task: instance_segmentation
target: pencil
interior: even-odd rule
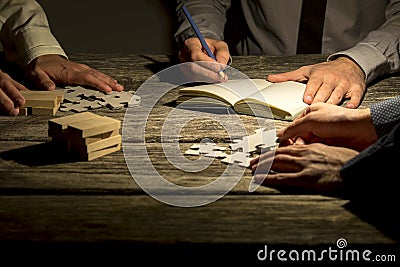
[[[202,46],[206,51],[209,57],[210,57],[216,61],[217,61],[214,55],[211,51],[204,38],[194,21],[185,5],[182,5],[182,9],[189,22],[191,26],[192,27],[201,43]],[[223,71],[221,70],[218,72],[222,79],[225,79],[225,76]]]

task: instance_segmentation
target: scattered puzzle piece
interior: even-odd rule
[[[241,140],[236,140],[232,141],[235,143],[230,144],[230,148],[234,151],[241,151],[247,153],[251,153],[255,152],[261,147],[265,148],[266,147],[275,146],[276,144],[276,139],[277,141],[275,130],[270,130],[266,131],[265,129],[256,129],[255,134],[243,137]]]
[[[113,91],[109,93],[105,93],[95,90],[88,89],[81,86],[67,86],[65,90],[64,102],[61,104],[60,111],[69,111],[82,112],[99,108],[106,106],[111,109],[118,109],[129,106],[138,106],[142,100],[139,96],[135,95],[133,91],[123,91],[119,92]]]
[[[213,143],[201,142],[203,143],[192,145],[190,149],[189,149],[183,154],[188,155],[193,155],[197,156],[201,154],[202,154],[208,157],[215,157],[219,158],[224,157],[225,153],[221,152],[226,150],[227,148],[226,147],[218,146]]]
[[[277,139],[275,130],[267,130],[263,129],[257,129],[253,135],[246,136],[241,139],[233,141],[229,146],[231,150],[230,154],[226,153],[227,148],[222,146],[218,146],[213,143],[202,142],[199,144],[195,144],[190,147],[190,149],[186,150],[184,154],[187,155],[198,156],[203,155],[206,157],[212,157],[221,159],[221,162],[228,164],[237,164],[242,167],[250,167],[250,161],[254,158],[253,154],[257,153],[260,154],[262,149],[274,149],[277,145],[278,137]]]
[[[220,161],[227,164],[232,164],[237,163],[242,167],[249,167],[250,165],[250,161],[254,158],[250,157],[250,153],[240,152],[240,151],[238,152],[233,152],[233,153],[228,155],[223,159]]]

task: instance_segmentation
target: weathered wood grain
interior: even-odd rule
[[[270,188],[260,187],[252,194],[248,190],[252,172],[246,168],[241,180],[226,196],[206,206],[195,208],[177,208],[162,203],[150,197],[136,183],[129,170],[127,162],[138,162],[139,175],[150,176],[142,163],[141,155],[126,154],[121,150],[89,162],[72,160],[51,142],[47,135],[48,119],[55,117],[39,116],[0,117],[0,242],[7,244],[14,242],[72,242],[95,243],[118,241],[137,244],[180,243],[224,244],[228,243],[251,244],[282,244],[305,245],[334,244],[338,238],[342,237],[352,244],[369,244],[392,245],[397,239],[347,208],[348,201],[340,198],[292,192],[283,192]],[[229,116],[221,115],[190,121],[177,135],[174,126],[186,121],[187,113],[178,112],[171,127],[165,123],[165,118],[175,110],[173,103],[178,94],[177,88],[164,96],[148,115],[144,136],[147,152],[154,167],[164,178],[176,184],[189,187],[209,184],[228,166],[216,160],[204,171],[197,173],[186,173],[167,161],[161,144],[178,144],[182,152],[206,137],[227,146],[231,137],[218,121],[229,121]],[[112,76],[125,86],[125,90],[137,90],[152,75],[176,63],[176,58],[162,55],[122,55],[77,54],[69,55],[71,59],[98,69]],[[265,78],[268,74],[290,71],[304,65],[317,63],[326,60],[324,55],[269,56],[234,57],[232,66],[252,78]],[[147,111],[139,106],[133,113],[125,114],[126,109],[112,110],[105,108],[93,110],[94,113],[119,119],[128,130],[124,136],[127,145],[140,145],[143,141],[136,130],[141,126],[132,116],[143,116]],[[361,107],[367,107],[372,103],[398,95],[400,91],[400,76],[394,75],[380,80],[369,86]],[[239,115],[246,131],[250,133],[259,127],[254,117]],[[233,124],[228,130],[235,136],[241,136],[243,131]],[[286,126],[289,122],[273,121],[271,125],[279,129]],[[58,112],[55,116],[65,116],[73,112]]]

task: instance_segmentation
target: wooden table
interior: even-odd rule
[[[122,150],[88,162],[80,161],[70,162],[54,151],[47,133],[49,116],[20,116],[16,117],[0,116],[0,244],[11,251],[35,251],[37,257],[45,256],[49,253],[80,253],[84,255],[95,255],[99,258],[113,251],[136,259],[148,253],[155,256],[145,258],[150,261],[158,256],[164,259],[224,259],[255,261],[257,252],[266,245],[271,249],[334,246],[339,238],[345,238],[349,245],[370,246],[389,249],[398,244],[398,239],[350,209],[348,200],[320,195],[310,195],[298,193],[288,194],[263,186],[251,193],[247,189],[252,174],[247,168],[240,182],[227,194],[219,200],[204,206],[187,208],[171,206],[154,199],[140,188],[130,174]],[[177,90],[173,90],[158,103],[150,114],[146,129],[146,146],[155,168],[167,179],[177,184],[187,186],[210,183],[227,165],[217,160],[206,170],[199,175],[179,171],[165,159],[162,151],[160,137],[163,120],[175,107],[167,105],[177,97]],[[174,64],[174,58],[165,56],[140,55],[128,55],[74,54],[71,59],[89,65],[115,77],[129,90],[135,90],[153,74]],[[312,64],[323,61],[325,57],[317,55],[299,56],[282,57],[257,56],[245,57],[234,57],[232,66],[252,78],[265,78],[267,74],[293,70],[303,65]],[[199,141],[204,137],[213,138],[220,142],[227,142],[223,130],[218,124],[199,120],[194,122],[182,132],[182,150]],[[400,91],[400,76],[392,76],[381,80],[369,87],[361,106],[365,107],[374,102],[398,95]],[[116,110],[101,108],[91,112],[123,120],[126,109]],[[253,118],[241,116],[249,130],[258,128]],[[286,123],[277,121],[275,125],[277,129],[284,127]],[[57,111],[56,116],[65,116],[73,113]]]

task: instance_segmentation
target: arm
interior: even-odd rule
[[[31,61],[40,56],[48,54],[56,54],[66,58],[68,57],[51,32],[47,19],[43,10],[37,2],[32,0],[12,0],[10,1],[0,1],[0,40],[3,46],[4,52],[6,57],[9,61],[16,62],[20,65],[25,68]]]
[[[219,63],[227,66],[230,56],[228,45],[223,41],[224,37],[224,29],[226,21],[226,12],[230,5],[230,0],[209,0],[205,1],[193,0],[186,1],[178,0],[177,11],[176,9],[177,15],[178,28],[175,34],[175,38],[179,46],[179,58],[181,62],[192,61],[215,61],[206,54],[202,48],[201,44],[181,9],[181,5],[184,3],[194,20],[200,31],[204,37],[208,45]]]
[[[354,60],[363,71],[365,74],[365,79],[367,84],[369,83],[379,76],[396,72],[400,70],[399,56],[400,40],[400,0],[391,0],[387,7],[385,12],[386,22],[376,30],[370,32],[367,37],[350,49],[333,54],[328,57],[328,62],[342,56],[346,56]]]
[[[75,84],[92,86],[102,91],[107,92],[114,90],[119,91],[123,90],[123,86],[109,76],[86,65],[69,61],[67,56],[51,32],[45,12],[39,4],[33,0],[11,0],[7,1],[0,1],[0,39],[7,60],[19,64],[24,69],[29,80],[40,89],[45,90],[54,90],[56,87],[56,83],[64,85],[67,84]],[[22,94],[18,91],[27,89],[4,73],[0,73],[0,107],[8,113],[12,115],[17,115],[19,111],[19,107],[25,103]]]
[[[366,85],[379,76],[386,74],[395,72],[400,70],[399,55],[400,19],[400,0],[392,0],[388,3],[385,14],[386,22],[376,30],[370,32],[367,37],[348,50],[336,53],[328,57],[327,62],[302,67],[294,71],[280,74],[269,75],[268,79],[273,82],[280,82],[288,80],[304,81],[308,81],[303,101],[309,104],[319,102],[325,102],[335,104],[340,104],[344,97],[350,99],[345,107],[354,108],[358,107],[364,94],[366,89]]]
[[[190,12],[198,28],[205,38],[219,40],[224,40],[224,29],[226,21],[226,12],[230,6],[230,0],[192,0],[177,0],[177,18],[178,28],[175,34],[175,38],[178,43],[182,43],[187,39],[196,36],[185,16],[181,9],[183,2]]]

